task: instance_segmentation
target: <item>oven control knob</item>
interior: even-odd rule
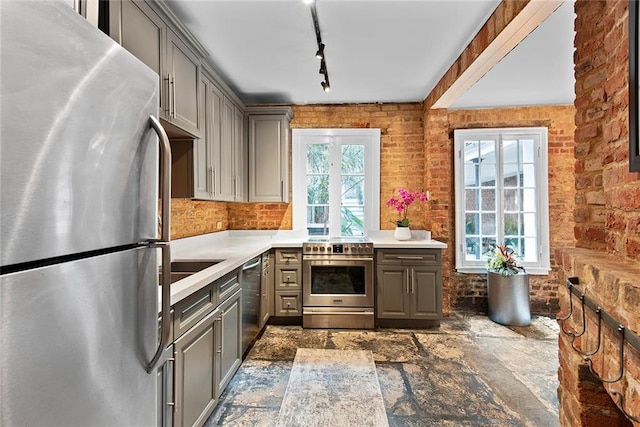
[[[323,252],[325,251],[325,247],[323,245],[321,248],[320,246],[320,251]]]
[[[318,251],[318,248],[314,246],[313,249],[313,251]]]

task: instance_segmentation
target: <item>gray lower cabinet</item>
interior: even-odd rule
[[[176,338],[173,344],[174,370],[173,374],[174,390],[173,425],[178,427],[195,426],[202,426],[214,409],[220,396],[240,365],[242,356],[241,329],[242,324],[241,293],[237,270],[230,273],[174,305],[174,334]]]
[[[173,344],[167,347],[163,356],[164,362],[157,370],[158,382],[158,401],[159,403],[157,407],[158,411],[158,427],[172,427],[173,425],[174,397],[174,351]]]
[[[276,249],[275,256],[274,317],[295,317],[302,316],[302,253],[301,249]]]
[[[440,320],[442,316],[442,275],[441,254],[439,249],[422,249],[418,250],[404,249],[377,250],[376,293],[376,318],[381,319],[412,320]]]
[[[219,316],[220,322],[217,331],[218,335],[216,353],[216,390],[215,395],[217,400],[226,387],[240,365],[242,360],[242,322],[241,303],[240,299],[241,291],[238,291],[217,309],[221,312]]]
[[[195,326],[175,341],[175,386],[176,408],[174,421],[176,426],[202,426],[209,415],[213,410],[217,402],[214,360],[216,353],[216,334],[215,327],[220,316],[220,311],[216,310],[210,313]]]

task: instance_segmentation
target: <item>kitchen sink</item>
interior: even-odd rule
[[[191,275],[221,262],[225,260],[177,260],[171,262],[171,278],[170,283],[174,283]],[[159,276],[162,276],[161,271]]]

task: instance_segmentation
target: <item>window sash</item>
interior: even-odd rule
[[[370,230],[379,230],[379,209],[374,208],[379,205],[379,177],[380,129],[293,129],[293,147],[292,153],[293,165],[292,181],[293,205],[293,230],[309,235],[307,219],[308,208],[307,189],[307,176],[319,174],[307,173],[307,146],[314,144],[325,144],[329,145],[329,199],[327,205],[329,209],[328,228],[321,230],[331,237],[341,237],[343,214],[347,215],[346,223],[356,223],[362,220],[364,224],[363,232],[349,235],[367,235]],[[343,145],[362,145],[364,149],[364,159],[356,167],[355,171],[342,171]],[[343,200],[343,180],[353,177],[363,176],[364,184],[359,186],[358,192],[363,192],[364,199],[362,204],[348,200]],[[345,214],[348,209],[350,214]],[[364,166],[364,171],[360,170]]]
[[[516,243],[514,249],[525,256],[522,264],[531,274],[547,274],[550,269],[548,221],[547,166],[547,128],[506,128],[502,129],[471,129],[454,131],[456,219],[456,271],[461,272],[477,273],[486,271],[484,254],[488,248],[488,244],[498,242]],[[536,200],[531,204],[532,194]],[[492,155],[491,144],[495,149]],[[496,174],[494,178],[488,171]],[[494,203],[488,203],[492,197]]]

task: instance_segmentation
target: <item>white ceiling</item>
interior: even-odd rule
[[[325,93],[321,89],[320,61],[314,56],[317,48],[310,7],[301,0],[168,0],[168,4],[210,53],[208,62],[246,104],[279,103],[308,104],[325,103],[422,102],[498,5],[501,0],[315,0],[332,91]],[[471,108],[489,106],[552,104],[573,103],[573,2],[564,5],[453,104],[451,108]]]

